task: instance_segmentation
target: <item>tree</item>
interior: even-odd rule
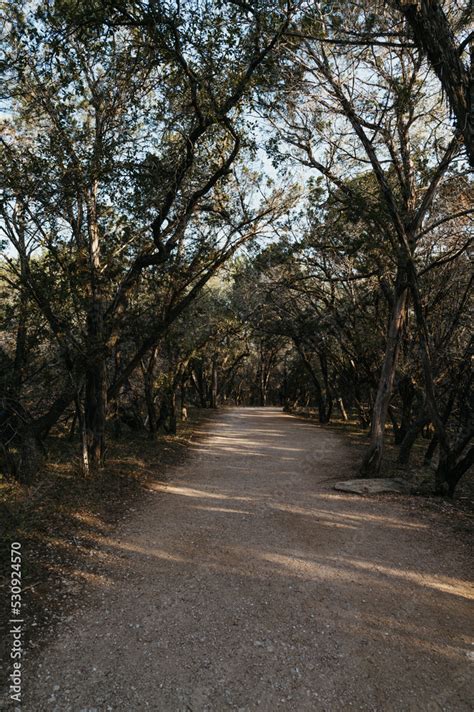
[[[114,399],[127,378],[222,264],[244,243],[263,229],[273,211],[283,209],[277,193],[265,196],[260,206],[240,202],[239,176],[230,172],[245,141],[245,121],[238,110],[241,103],[252,92],[294,11],[285,3],[266,14],[266,7],[252,13],[229,2],[215,9],[194,7],[194,3],[118,6],[104,12],[101,5],[86,16],[69,2],[52,7],[45,1],[33,12],[15,3],[8,4],[8,46],[5,73],[12,110],[2,154],[9,169],[5,186],[5,207],[21,199],[29,231],[36,236],[36,248],[47,251],[63,274],[62,285],[76,314],[72,324],[53,308],[51,296],[30,274],[22,283],[37,304],[59,344],[69,378],[50,419],[75,398],[84,422],[84,467],[94,469],[103,463],[108,399]],[[155,324],[109,384],[106,367],[118,343],[131,300],[148,272],[158,279],[176,271],[178,262],[187,265],[182,278]],[[234,183],[236,199],[228,202],[218,188]]]
[[[423,0],[415,2],[411,0],[395,0],[392,4],[404,17],[418,48],[425,54],[445,93],[456,120],[457,129],[463,136],[466,153],[471,166],[474,167],[474,108],[473,103],[474,89],[474,32],[470,31],[470,15],[469,2],[463,7],[456,2],[441,3],[436,0]],[[463,56],[469,51],[470,68],[464,63]]]
[[[277,115],[278,130],[293,153],[286,156],[320,172],[328,181],[328,190],[335,186],[348,209],[359,205],[367,223],[384,244],[396,266],[395,274],[390,275],[392,287],[383,291],[390,303],[391,314],[387,334],[385,355],[371,421],[371,445],[363,464],[364,473],[379,475],[382,461],[384,430],[396,369],[400,340],[407,314],[409,293],[414,302],[424,366],[425,386],[431,417],[438,430],[442,430],[432,386],[432,367],[429,359],[427,334],[417,276],[416,251],[432,207],[434,197],[459,151],[458,138],[449,138],[448,116],[444,113],[440,95],[434,95],[422,59],[410,46],[386,46],[355,50],[351,47],[325,46],[325,38],[332,20],[317,14],[306,22],[314,24],[309,39],[295,38],[294,57],[305,72],[303,85],[295,91],[307,91],[303,102],[293,92],[286,116],[271,107],[273,116]],[[368,194],[355,189],[346,178],[368,167],[372,170],[373,192]],[[355,27],[366,28],[368,15],[358,9],[352,17]],[[426,162],[425,153],[428,145],[432,145],[433,162]],[[307,95],[317,97],[314,102],[308,102]],[[384,17],[374,20],[383,25]],[[337,125],[337,136],[332,130]]]

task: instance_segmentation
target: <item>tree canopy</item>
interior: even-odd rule
[[[3,28],[0,199],[2,243],[1,436],[6,475],[32,482],[51,432],[77,434],[83,471],[90,474],[104,465],[108,439],[136,430],[173,433],[186,406],[213,407],[226,404],[278,404],[288,410],[312,406],[323,425],[335,418],[356,418],[371,435],[360,472],[381,476],[388,424],[403,464],[408,462],[413,445],[426,429],[433,430],[426,452],[438,492],[452,492],[473,461],[472,340],[469,328],[473,194],[468,164],[473,164],[472,43],[467,2],[313,3],[224,0],[207,2],[24,0],[5,3]]]

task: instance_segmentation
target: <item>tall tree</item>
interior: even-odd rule
[[[432,418],[441,433],[442,427],[433,390],[433,371],[429,355],[429,342],[417,278],[416,249],[430,215],[434,197],[459,152],[459,138],[450,136],[449,119],[444,110],[441,95],[433,92],[429,75],[418,52],[402,44],[383,43],[365,48],[327,44],[327,39],[342,22],[339,14],[325,16],[321,10],[316,10],[306,19],[305,32],[296,35],[293,53],[303,71],[303,84],[290,93],[285,115],[273,106],[269,115],[279,113],[278,130],[293,151],[289,160],[297,160],[304,166],[315,169],[326,178],[329,190],[338,189],[342,204],[350,208],[359,205],[372,231],[382,241],[396,268],[391,276],[392,288],[384,291],[390,302],[391,314],[387,331],[386,346],[371,423],[371,444],[363,465],[364,473],[380,474],[383,450],[384,430],[396,369],[401,336],[407,315],[409,293],[414,304],[424,365],[426,394]],[[355,32],[364,33],[368,24],[380,24],[379,34],[383,34],[384,17],[377,18],[358,6],[348,10]],[[373,176],[372,194],[364,194],[347,180],[369,166]],[[430,144],[432,160],[426,161],[425,152]],[[305,91],[303,100],[296,94]]]
[[[42,2],[33,10],[28,4],[8,3],[7,60],[3,63],[12,110],[2,154],[8,165],[18,167],[7,176],[5,201],[23,200],[28,222],[37,235],[37,248],[48,252],[64,275],[64,286],[74,306],[77,319],[71,323],[54,309],[49,295],[29,274],[25,283],[60,344],[69,377],[61,404],[83,392],[85,462],[92,468],[100,466],[104,458],[107,399],[115,397],[121,384],[217,269],[247,240],[253,238],[279,204],[277,196],[267,196],[260,206],[240,202],[241,190],[235,189],[236,200],[228,205],[216,193],[221,185],[240,181],[230,172],[245,141],[245,121],[239,107],[255,88],[295,9],[286,3],[249,12],[229,1],[214,8],[187,3],[137,4],[87,7],[87,15],[73,4]],[[118,343],[129,302],[147,272],[159,277],[176,268],[176,259],[187,262],[186,274],[154,326],[111,384],[107,378],[107,362]]]

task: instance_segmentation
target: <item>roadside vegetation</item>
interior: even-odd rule
[[[472,478],[474,419],[472,392],[472,254],[473,206],[472,39],[468,4],[454,0],[370,3],[239,2],[43,1],[31,2],[4,2],[0,182],[0,439],[2,536],[6,545],[16,533],[32,546],[25,578],[33,593],[42,568],[48,539],[61,538],[60,547],[73,546],[83,510],[101,525],[128,507],[148,473],[175,459],[203,412],[229,405],[277,405],[289,412],[309,411],[323,427],[340,420],[361,432],[359,476],[382,477],[398,472],[417,481],[423,494],[466,499]]]

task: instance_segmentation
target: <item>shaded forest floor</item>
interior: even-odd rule
[[[177,436],[160,435],[152,441],[145,434],[124,432],[120,440],[109,439],[106,467],[99,476],[84,478],[80,472],[77,439],[70,441],[65,437],[50,437],[47,443],[48,453],[47,462],[33,485],[29,487],[0,479],[0,589],[2,596],[0,615],[0,658],[2,670],[7,670],[6,661],[10,653],[8,630],[9,609],[10,543],[18,540],[22,546],[22,600],[23,612],[28,621],[25,631],[25,641],[28,646],[42,646],[55,631],[55,625],[75,604],[77,596],[87,592],[87,582],[93,581],[95,565],[94,555],[99,535],[105,535],[137,510],[149,480],[161,475],[167,467],[184,461],[197,427],[216,416],[212,411],[190,408],[188,421],[179,423]]]

